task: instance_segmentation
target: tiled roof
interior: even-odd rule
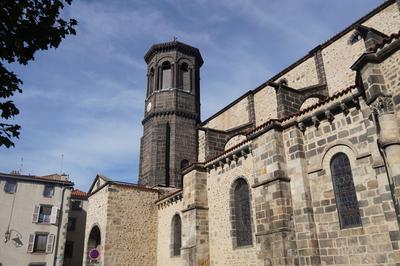
[[[61,174],[63,175],[55,174],[49,174],[51,175],[40,176],[36,176],[36,178],[38,178],[50,180],[67,181],[68,181],[67,175]]]
[[[183,189],[181,188],[176,190],[175,190],[160,198],[155,202],[156,204],[171,197],[180,193],[183,193]]]
[[[356,88],[356,86],[354,85],[352,85],[348,87],[347,88],[340,91],[327,98],[324,100],[310,106],[300,111],[288,116],[281,119],[282,122],[288,120],[293,117],[299,116],[306,113],[311,111],[321,106],[325,105],[325,104],[334,100],[350,92],[351,90]]]
[[[82,191],[78,189],[73,189],[71,193],[71,197],[78,198],[87,198],[88,196],[88,194],[87,193]]]

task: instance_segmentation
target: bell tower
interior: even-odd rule
[[[142,122],[144,129],[140,150],[140,161],[139,184],[151,186],[158,185],[173,187],[182,187],[182,182],[180,173],[182,168],[197,160],[197,126],[200,121],[200,68],[203,64],[203,60],[198,49],[175,40],[170,42],[153,45],[146,54],[144,58],[147,64],[147,88],[144,117]]]

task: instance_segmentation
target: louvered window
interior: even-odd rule
[[[171,64],[167,61],[162,64],[162,84],[161,88],[162,90],[169,89],[172,87],[172,73]]]

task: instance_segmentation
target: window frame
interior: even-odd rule
[[[329,165],[333,189],[335,198],[336,206],[340,229],[346,229],[353,228],[362,227],[362,223],[361,214],[354,182],[353,172],[352,169],[350,159],[346,153],[342,152],[337,152],[331,157],[329,161]],[[338,182],[338,178],[349,178],[348,183],[344,189],[342,186],[341,191]],[[355,213],[351,215],[353,215],[357,221],[350,223],[344,222],[343,217],[347,217],[351,212]],[[342,156],[345,165],[341,165],[339,168],[334,166],[336,160],[340,158],[339,156]],[[351,208],[350,208],[343,203],[344,199],[346,200],[350,199]],[[348,194],[352,194],[349,198]],[[341,195],[346,194],[343,196]]]
[[[47,198],[52,198],[54,196],[55,190],[55,186],[53,185],[45,185],[43,191],[43,196]],[[46,190],[50,188],[51,189],[51,193],[50,194],[46,194]]]
[[[4,183],[4,187],[3,189],[5,193],[10,194],[15,194],[17,191],[17,186],[18,182],[14,180],[6,180],[5,185]],[[13,190],[11,191],[7,189],[7,188],[9,184],[14,184]]]
[[[39,205],[38,219],[37,224],[50,224],[51,222],[51,218],[52,210],[53,206],[51,205],[50,205],[43,204]],[[48,214],[43,214],[42,211],[44,208],[48,208],[50,211],[50,213]],[[44,216],[45,215],[47,216]]]
[[[173,86],[173,69],[172,64],[170,61],[166,60],[161,65],[161,82],[160,90],[162,91],[171,89]],[[167,76],[168,74],[168,78]]]
[[[34,240],[32,253],[38,253],[43,254],[41,253],[46,253],[47,249],[49,233],[47,232],[35,232],[35,238]],[[46,239],[44,246],[44,250],[37,250],[37,246],[38,236],[45,237]]]
[[[252,203],[251,188],[248,181],[243,177],[239,177],[232,183],[230,193],[230,206],[231,214],[230,218],[231,222],[231,232],[233,244],[233,249],[239,248],[243,248],[252,247],[254,244],[254,225],[253,216]],[[247,215],[248,217],[247,222],[250,224],[245,228],[240,228],[240,223],[243,222],[241,218],[238,217],[238,215],[242,210],[238,211],[238,207],[243,208],[243,201],[239,205],[237,202],[238,198],[236,192],[238,185],[247,185],[247,197],[248,211]],[[248,238],[245,243],[240,243],[241,239],[239,239],[239,235],[240,231],[238,230],[246,230]]]
[[[171,257],[180,257],[182,254],[181,250],[182,246],[182,220],[181,216],[177,213],[172,217],[171,224]],[[177,232],[176,223],[179,222],[179,232]],[[177,239],[179,239],[179,243],[175,243],[177,242]]]

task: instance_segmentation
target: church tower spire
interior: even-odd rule
[[[180,174],[181,169],[197,159],[197,133],[196,128],[200,120],[200,68],[203,64],[203,60],[198,49],[173,39],[175,41],[153,45],[146,54],[144,58],[148,66],[147,75],[147,88],[144,118],[142,122],[145,130],[141,139],[139,184],[152,186],[159,185],[175,187],[182,187]]]

